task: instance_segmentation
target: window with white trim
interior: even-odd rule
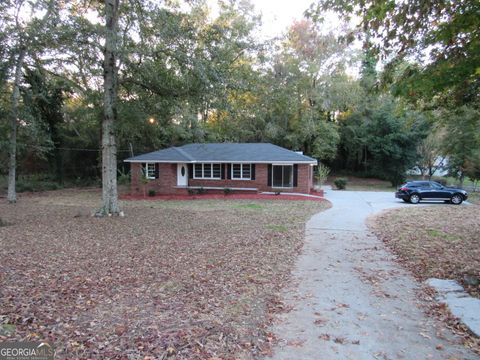
[[[207,163],[198,163],[193,165],[194,167],[194,179],[221,179],[221,164]]]
[[[289,188],[293,187],[293,165],[273,165],[272,170],[272,187],[279,188]]]
[[[149,179],[153,179],[157,178],[155,176],[156,171],[155,170],[155,163],[145,163],[145,168],[144,173],[146,178]]]
[[[235,164],[235,163],[231,165],[231,179],[240,180],[251,180],[251,164]]]

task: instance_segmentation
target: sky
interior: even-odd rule
[[[262,25],[258,37],[262,40],[270,39],[281,35],[286,32],[287,28],[296,20],[302,19],[304,11],[311,5],[314,0],[250,0],[250,2],[254,7],[254,14],[262,14]],[[218,14],[217,0],[208,0],[208,5],[212,11],[211,15],[214,19]]]
[[[294,21],[302,19],[304,11],[312,4],[313,0],[253,0],[251,1],[255,8],[255,12],[262,14],[262,27],[261,34],[266,38],[270,38],[281,35]]]

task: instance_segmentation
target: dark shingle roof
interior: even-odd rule
[[[127,162],[183,162],[187,163],[200,162],[260,162],[280,162],[303,163],[308,163],[317,164],[316,160],[312,158],[269,143],[196,143],[184,145],[180,147],[172,147],[132,157],[125,160]]]

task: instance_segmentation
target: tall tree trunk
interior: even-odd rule
[[[118,18],[119,0],[105,0],[106,27],[105,40],[104,65],[104,116],[102,124],[102,194],[103,206],[100,212],[104,215],[120,213],[118,201],[117,180],[117,152],[115,136],[115,125],[117,117],[116,105],[117,97],[117,83],[118,71],[116,62],[117,52]]]
[[[25,49],[22,44],[20,48],[15,66],[15,71],[14,84],[12,94],[11,114],[10,145],[9,164],[8,187],[7,199],[9,203],[15,203],[17,199],[16,196],[16,160],[17,138],[17,130],[18,112],[20,93],[20,84],[22,73],[22,69],[25,56]]]

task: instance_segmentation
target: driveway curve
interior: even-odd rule
[[[369,232],[366,223],[367,217],[381,210],[408,205],[394,199],[392,193],[379,192],[327,191],[326,198],[334,204],[331,209],[314,215],[306,225],[306,242],[293,273],[294,282],[284,293],[285,304],[293,309],[279,316],[272,330],[278,340],[278,344],[274,349],[273,359],[429,359],[479,359],[474,353],[464,348],[453,335],[434,319],[427,317],[421,309],[421,302],[416,295],[419,284],[395,262],[395,257],[387,251],[382,242]],[[410,220],[404,219],[407,226]]]

